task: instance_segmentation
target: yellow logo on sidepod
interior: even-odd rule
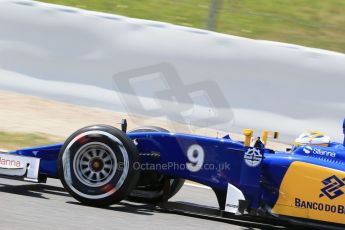
[[[309,219],[345,224],[345,194],[344,196],[345,186],[344,180],[345,178],[345,172],[340,171],[302,162],[293,162],[290,166],[280,186],[280,192],[278,200],[273,208],[272,212],[276,214]]]

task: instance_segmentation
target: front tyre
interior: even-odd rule
[[[123,132],[113,127],[104,125],[97,125],[83,128],[71,135],[66,141],[60,151],[58,162],[59,176],[64,187],[75,199],[85,204],[95,206],[104,206],[113,204],[125,199],[137,183],[139,175],[139,171],[135,169],[139,162],[138,154],[136,147],[130,138]]]

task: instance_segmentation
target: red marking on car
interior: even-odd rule
[[[0,166],[10,167],[14,167],[19,168],[21,167],[21,162],[17,160],[11,160],[0,157]]]
[[[113,185],[109,184],[108,184],[104,186],[100,189],[104,192],[108,192],[112,190],[115,190],[116,191],[115,187]]]
[[[87,143],[89,139],[87,136],[84,136],[80,138],[77,140],[78,143],[83,144]]]

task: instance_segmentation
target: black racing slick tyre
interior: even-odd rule
[[[169,199],[175,195],[182,187],[185,181],[184,179],[178,178],[169,178],[156,172],[145,172],[141,171],[138,183],[135,189],[132,190],[128,197],[128,200],[145,203],[157,203],[162,202],[164,198]],[[129,131],[132,132],[170,132],[163,128],[154,126],[145,126]],[[166,183],[169,183],[170,187],[169,192],[165,198],[163,192]]]
[[[139,170],[135,169],[136,164],[139,164],[139,159],[137,149],[132,140],[122,131],[111,126],[103,125],[95,125],[83,128],[72,134],[66,141],[60,151],[58,162],[59,177],[66,190],[77,200],[85,204],[93,206],[105,206],[113,204],[125,199],[137,183],[139,175]]]

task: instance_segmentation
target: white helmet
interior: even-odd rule
[[[302,133],[295,141],[295,146],[299,146],[312,145],[322,146],[326,146],[328,147],[330,143],[330,137],[323,134],[317,131],[309,131]]]

